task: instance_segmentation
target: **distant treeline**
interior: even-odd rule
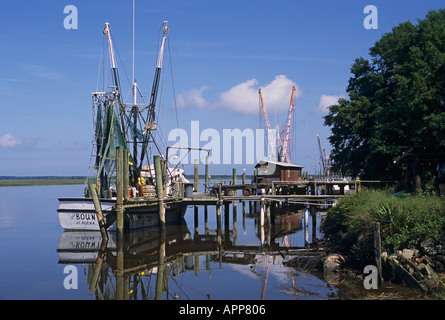
[[[82,184],[86,181],[87,177],[85,176],[0,176],[0,187],[28,186],[47,185],[65,185]],[[232,181],[232,175],[215,175],[210,177],[209,181]],[[193,175],[187,175],[187,178],[192,182],[194,178]],[[246,182],[249,183],[253,176],[246,176]],[[199,180],[201,181],[205,180],[205,175],[199,175]],[[241,183],[241,175],[237,175],[237,183]]]
[[[9,180],[7,181],[27,180],[79,180],[86,179],[86,176],[0,176],[0,181]]]

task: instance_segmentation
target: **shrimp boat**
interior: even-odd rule
[[[103,33],[106,38],[110,79],[111,83],[105,91],[96,91],[92,93],[94,130],[93,149],[90,166],[94,168],[94,177],[89,177],[84,196],[78,197],[59,198],[58,214],[60,225],[66,230],[99,230],[100,226],[96,215],[95,208],[89,187],[95,185],[104,217],[106,221],[106,228],[111,229],[115,220],[116,190],[114,183],[116,174],[116,147],[122,147],[128,153],[129,175],[128,180],[131,197],[156,197],[154,184],[156,180],[154,166],[150,163],[155,152],[164,158],[160,149],[156,134],[157,127],[156,104],[160,78],[164,59],[164,49],[168,33],[167,20],[161,26],[163,32],[158,54],[154,78],[149,103],[140,103],[143,97],[137,83],[134,79],[134,58],[133,65],[132,103],[128,104],[122,102],[121,88],[109,22],[106,23]],[[126,212],[124,220],[125,227],[131,229],[155,225],[159,224],[158,207],[144,207],[144,210]],[[176,167],[172,169],[166,165],[163,174],[163,179],[167,197],[178,192],[179,182],[183,183],[188,182],[184,175],[184,170]],[[166,207],[166,222],[182,219],[186,208],[181,205]]]

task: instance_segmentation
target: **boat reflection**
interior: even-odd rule
[[[274,222],[261,227],[255,213],[243,214],[243,226],[246,218],[254,218],[257,235],[256,245],[238,244],[237,218],[235,209],[233,223],[230,227],[227,211],[224,217],[224,227],[220,220],[215,230],[209,229],[207,219],[204,226],[204,232],[199,233],[197,218],[193,229],[189,229],[185,219],[178,225],[167,225],[165,232],[156,227],[134,230],[118,239],[115,232],[109,231],[107,240],[102,238],[100,231],[64,231],[59,239],[58,250],[60,264],[84,264],[86,272],[86,279],[89,290],[94,299],[119,299],[128,300],[151,299],[177,299],[190,297],[186,290],[200,290],[193,288],[171,290],[172,284],[177,284],[177,276],[189,273],[196,275],[205,270],[221,269],[225,266],[229,265],[235,268],[236,265],[250,266],[251,275],[259,275],[255,268],[262,262],[268,263],[291,256],[308,254],[311,249],[304,246],[294,246],[287,240],[289,236],[303,228],[302,218],[304,214],[302,210],[278,213],[274,215]],[[264,278],[264,290],[267,282],[266,275],[259,276]],[[195,219],[199,211],[195,206]]]

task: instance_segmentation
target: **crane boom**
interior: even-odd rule
[[[268,140],[270,150],[272,150],[272,154],[269,154],[268,157],[274,160],[275,160],[276,154],[276,141],[274,144],[274,140],[272,131],[271,126],[269,120],[268,114],[265,107],[263,98],[261,88],[259,90],[260,104],[261,110],[262,110],[265,121]]]
[[[283,148],[282,157],[281,161],[284,162],[291,163],[290,148],[290,144],[291,136],[290,138],[291,131],[291,127],[292,115],[294,108],[295,110],[294,101],[294,93],[296,89],[293,85],[292,90],[290,103],[287,120],[286,127],[284,131],[285,132],[285,136],[286,137],[282,138],[283,142]]]
[[[316,137],[317,135],[318,142],[320,153],[320,157],[322,165],[323,171],[323,175],[325,175],[326,171],[326,165],[325,160],[323,155],[324,153],[322,149],[322,148],[319,135],[317,133]]]

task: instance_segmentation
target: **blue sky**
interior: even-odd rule
[[[442,0],[415,1],[300,1],[296,0],[258,1],[231,1],[180,0],[150,1],[136,0],[136,23],[135,76],[143,92],[148,96],[153,79],[161,23],[167,19],[170,31],[162,99],[158,101],[165,136],[177,126],[173,95],[176,94],[176,105],[180,127],[190,133],[191,121],[199,121],[200,129],[212,128],[222,133],[224,129],[259,129],[258,100],[251,104],[259,88],[266,88],[263,93],[272,125],[277,122],[284,126],[292,85],[297,86],[295,130],[296,145],[292,155],[293,162],[304,166],[311,173],[318,156],[317,133],[326,149],[330,149],[327,140],[331,130],[323,126],[323,107],[345,93],[350,74],[349,69],[356,57],[368,57],[368,50],[384,34],[400,23],[424,18],[428,11],[445,7]],[[96,90],[104,37],[102,33],[105,22],[109,22],[121,61],[127,74],[131,78],[132,1],[103,0],[29,1],[2,2],[0,13],[0,62],[0,175],[88,175],[93,127],[92,120],[91,92]],[[66,16],[63,12],[65,5],[75,5],[78,11],[78,29],[65,29],[63,23]],[[363,11],[366,5],[374,5],[378,10],[378,29],[365,29],[363,23],[367,15]],[[232,167],[253,172],[253,164],[212,166],[211,174],[231,173]],[[126,98],[129,88],[124,70],[119,68]]]

